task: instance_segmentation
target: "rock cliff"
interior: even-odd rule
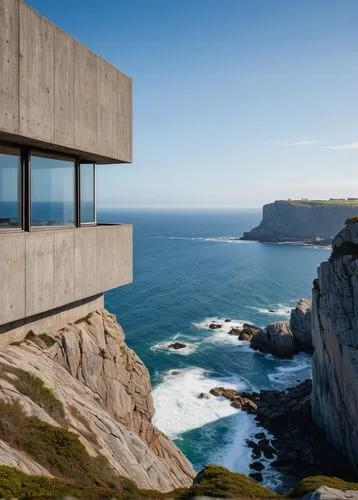
[[[19,412],[28,418],[35,417],[41,421],[56,427],[61,426],[77,434],[90,456],[103,455],[116,474],[132,479],[141,488],[148,488],[165,492],[180,487],[191,485],[194,473],[190,463],[168,438],[150,423],[154,413],[149,375],[146,368],[136,354],[125,345],[123,332],[113,316],[102,309],[58,331],[37,336],[30,333],[23,342],[3,348],[0,353],[0,402],[8,408],[19,408]],[[11,465],[26,473],[52,476],[53,472],[50,466],[38,460],[30,445],[30,452],[22,449],[9,439],[0,422],[0,464]],[[49,402],[44,403],[42,393]]]
[[[358,199],[356,202],[344,200],[340,201],[286,201],[280,200],[263,206],[263,217],[261,223],[249,232],[245,232],[242,239],[269,242],[314,240],[317,238],[331,241],[333,237],[343,225],[346,219],[358,214]]]
[[[357,422],[358,410],[358,254],[358,223],[350,223],[334,237],[332,255],[329,261],[321,263],[318,269],[318,279],[314,281],[312,308],[312,331],[314,350],[312,365],[313,384],[312,397],[312,407],[313,417],[319,426],[323,428],[332,442],[344,457],[348,457],[358,473],[358,426]]]

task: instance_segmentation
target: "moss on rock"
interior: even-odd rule
[[[257,483],[251,480],[245,475],[232,472],[222,466],[208,465],[196,477],[193,485],[189,492],[189,497],[198,496],[205,496],[227,498],[278,498],[278,495]]]
[[[345,491],[348,490],[358,490],[358,483],[344,481],[344,480],[336,477],[322,476],[311,476],[301,480],[299,484],[290,492],[289,497],[294,498],[301,497],[308,493],[315,491],[322,486],[333,488]]]

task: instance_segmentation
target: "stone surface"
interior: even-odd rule
[[[173,343],[169,345],[168,344],[168,349],[169,349],[179,350],[184,348],[187,346],[184,344],[179,342],[175,342]]]
[[[292,309],[290,319],[290,328],[297,345],[300,350],[308,352],[312,352],[312,345],[311,322],[311,300],[306,298],[301,298],[294,309]]]
[[[8,345],[0,350],[0,362],[3,366],[4,379],[0,376],[0,400],[10,403],[18,402],[29,416],[33,415],[53,425],[57,425],[48,414],[33,401],[19,392],[6,377],[6,366],[16,367],[41,377],[45,384],[63,404],[70,430],[77,433],[90,454],[102,453],[118,474],[133,479],[139,487],[167,491],[191,484],[194,473],[190,463],[168,438],[150,423],[154,413],[148,371],[136,354],[126,346],[123,332],[113,316],[103,310],[99,310],[83,319],[51,334],[55,341],[54,346],[41,348],[39,342],[26,341],[19,345]],[[18,468],[28,473],[47,473],[28,457],[24,459],[17,450],[8,449],[6,444],[0,443],[0,464],[13,465],[15,460]],[[96,436],[96,443],[89,438],[89,434]]]
[[[358,242],[358,223],[348,225],[338,233],[333,242],[333,251],[345,248],[344,254],[331,261],[322,262],[318,269],[318,278],[313,289],[312,312],[312,332],[314,352],[312,360],[313,390],[312,395],[312,406],[313,418],[344,457],[348,458],[358,473],[358,427],[357,423],[358,407],[358,258],[350,253]]]
[[[344,206],[338,203],[332,205],[307,202],[280,200],[264,205],[263,210],[263,217],[261,223],[255,228],[248,232],[245,232],[242,239],[273,242],[286,241],[305,241],[319,243],[315,238],[320,238],[331,241],[334,236],[342,226],[347,218],[358,214],[358,203],[354,206]]]
[[[281,358],[289,358],[298,352],[298,349],[288,322],[280,321],[269,325],[260,333],[253,336],[251,340],[251,347],[256,350],[266,353],[270,353]]]
[[[354,499],[358,500],[358,491],[352,490],[343,491],[325,486],[323,486],[312,493],[306,494],[303,498],[303,500],[341,500],[339,499],[345,500]]]

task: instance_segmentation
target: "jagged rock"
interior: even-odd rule
[[[224,323],[225,322],[227,323],[232,321],[230,320],[232,319],[227,319],[229,318],[225,319]]]
[[[325,486],[321,486],[323,487],[318,488],[315,492],[306,494],[302,500],[358,500],[358,491],[354,490],[349,490],[345,491]]]
[[[249,473],[249,478],[253,479],[258,482],[262,482],[263,481],[263,477],[261,473],[259,472],[251,472],[253,473]]]
[[[308,352],[312,352],[312,344],[311,321],[311,300],[306,298],[301,298],[298,302],[295,309],[292,309],[290,319],[290,326],[292,333],[297,345],[300,350]]]
[[[262,329],[254,325],[244,323],[241,332],[239,336],[239,340],[250,340],[255,336],[258,334],[262,333],[263,331]]]
[[[238,327],[234,327],[230,329],[228,333],[230,335],[238,336],[240,335],[242,330]]]
[[[264,353],[270,353],[281,358],[290,358],[299,351],[298,349],[288,322],[283,321],[279,322],[276,322],[267,326],[264,331],[253,336],[251,340],[251,347]]]
[[[52,425],[59,425],[43,408],[29,397],[25,396],[14,385],[11,369],[18,368],[40,377],[53,394],[63,405],[69,430],[78,434],[90,455],[103,454],[119,475],[133,479],[139,487],[154,489],[165,492],[179,487],[191,485],[195,472],[184,456],[166,436],[152,425],[151,421],[154,413],[149,375],[147,369],[135,353],[125,344],[123,331],[112,315],[105,311],[99,310],[80,321],[69,325],[57,332],[48,332],[56,342],[50,347],[43,350],[38,343],[30,341],[4,347],[0,350],[0,400],[9,404],[19,403],[27,416],[35,416]],[[51,474],[38,465],[35,460],[24,456],[1,441],[0,446],[0,463],[15,466],[24,472],[45,475]]]
[[[215,396],[218,397],[218,396],[222,396],[230,400],[233,400],[239,397],[240,393],[234,389],[230,389],[222,387],[217,387],[210,390],[210,393]]]
[[[262,471],[265,467],[261,462],[257,461],[254,462],[250,464],[250,468],[256,471]]]
[[[180,342],[175,342],[173,343],[169,345],[168,344],[168,349],[172,349],[177,350],[182,349],[186,347],[186,345]]]
[[[217,323],[212,322],[214,323],[210,323],[209,326],[210,329],[218,329],[222,328],[222,325]]]
[[[357,425],[358,405],[358,261],[356,252],[358,241],[358,223],[350,223],[333,239],[331,260],[321,263],[318,269],[318,285],[312,289],[312,332],[314,352],[312,362],[313,389],[312,394],[312,412],[315,422],[324,430],[331,441],[344,457],[352,463],[358,474],[358,429]]]
[[[201,392],[203,393],[201,393],[198,395],[198,399],[209,399],[209,395],[205,393]]]

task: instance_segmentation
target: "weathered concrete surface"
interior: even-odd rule
[[[0,0],[0,139],[41,147],[78,155],[82,158],[103,163],[113,163],[128,162],[132,161],[132,98],[131,81],[128,77],[69,36],[20,0]]]
[[[63,405],[69,430],[77,433],[91,455],[102,453],[118,474],[133,479],[139,487],[167,491],[184,486],[190,486],[195,473],[185,457],[165,435],[154,427],[151,422],[154,412],[148,371],[136,354],[125,345],[123,332],[113,316],[102,309],[85,318],[56,332],[47,332],[54,340],[54,344],[49,348],[39,339],[27,340],[19,346],[10,345],[0,350],[0,399],[10,404],[19,403],[28,416],[36,416],[52,425],[58,425],[46,411],[16,388],[7,374],[6,367],[19,368],[41,377],[45,384]],[[0,442],[0,463],[13,465],[13,459],[18,452],[4,451]],[[19,468],[27,472],[38,473],[38,465],[29,457],[25,464],[19,463]]]
[[[312,306],[312,332],[314,351],[312,362],[313,388],[312,395],[312,407],[313,417],[317,424],[322,427],[331,441],[346,459],[348,458],[358,472],[358,426],[357,422],[358,408],[358,258],[350,252],[354,252],[354,244],[358,244],[358,223],[347,225],[334,239],[332,248],[345,248],[342,255],[331,261],[322,262],[318,270],[318,279],[314,283]]]
[[[12,233],[0,233],[0,294],[1,312],[0,325],[35,315],[103,292],[132,282],[132,227],[128,225],[107,225],[87,227]]]
[[[1,81],[0,90],[0,130],[5,130],[15,134],[18,130],[18,83],[19,79],[18,70],[18,39],[19,35],[18,28],[18,2],[11,0],[0,0],[0,47],[1,51],[0,64],[0,77]]]

